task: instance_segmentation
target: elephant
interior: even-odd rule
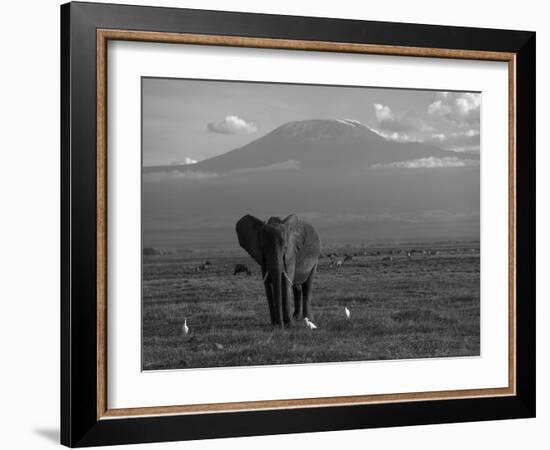
[[[290,310],[290,297],[294,296],[294,311],[293,316],[296,321],[301,317],[311,319],[311,303],[313,282],[319,259],[321,248],[321,242],[318,234],[312,225],[292,214],[284,219],[272,217],[266,222],[251,215],[245,215],[236,223],[236,230],[240,246],[260,265],[270,314],[271,324],[283,328],[291,325]]]

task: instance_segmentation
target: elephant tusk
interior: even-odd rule
[[[293,281],[290,278],[286,272],[287,271],[284,271],[282,272],[285,277],[289,282],[292,285],[294,285]],[[269,275],[269,271],[268,273],[267,271],[263,278],[263,282],[267,282],[266,281]]]
[[[283,271],[283,274],[285,277],[289,282],[292,287],[294,284],[293,282],[288,275],[286,271]]]

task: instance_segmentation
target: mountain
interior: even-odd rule
[[[348,120],[305,120],[285,123],[267,134],[242,147],[192,165],[179,165],[144,167],[144,173],[171,171],[193,171],[222,173],[238,170],[274,166],[291,162],[299,164],[300,168],[307,169],[311,168],[324,169],[340,167],[369,167],[376,164],[385,164],[431,157],[443,158],[451,156],[461,158],[460,154],[448,152],[429,144],[414,142],[397,142],[386,139],[358,121]],[[476,158],[469,155],[469,159]]]
[[[242,147],[192,165],[144,167],[142,198],[143,238],[144,246],[165,248],[232,247],[238,246],[234,230],[235,222],[245,214],[252,214],[265,220],[271,216],[284,216],[295,213],[307,219],[317,228],[324,243],[336,242],[345,243],[381,240],[479,238],[480,178],[478,156],[455,153],[417,142],[398,143],[384,138],[358,122],[347,120],[308,120],[287,123]]]

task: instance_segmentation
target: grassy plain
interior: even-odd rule
[[[143,370],[254,365],[469,356],[480,355],[479,242],[455,242],[394,246],[344,247],[324,248],[324,254],[359,254],[339,268],[330,268],[328,257],[321,258],[314,286],[312,308],[316,330],[308,330],[303,322],[295,322],[290,329],[275,330],[271,328],[259,267],[240,250],[211,250],[183,251],[162,255],[148,255],[143,258],[142,356]],[[235,263],[246,263],[252,270],[251,277],[245,274],[233,275]],[[207,270],[196,271],[195,267],[208,260],[213,264]],[[185,317],[190,330],[188,336],[181,333]],[[345,319],[344,306],[351,310],[351,319]],[[417,250],[409,259],[406,251]],[[383,261],[391,254],[392,261]]]

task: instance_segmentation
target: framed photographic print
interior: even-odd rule
[[[531,417],[535,416],[535,33],[529,32],[69,2],[61,7],[62,158],[61,441],[69,447]]]

